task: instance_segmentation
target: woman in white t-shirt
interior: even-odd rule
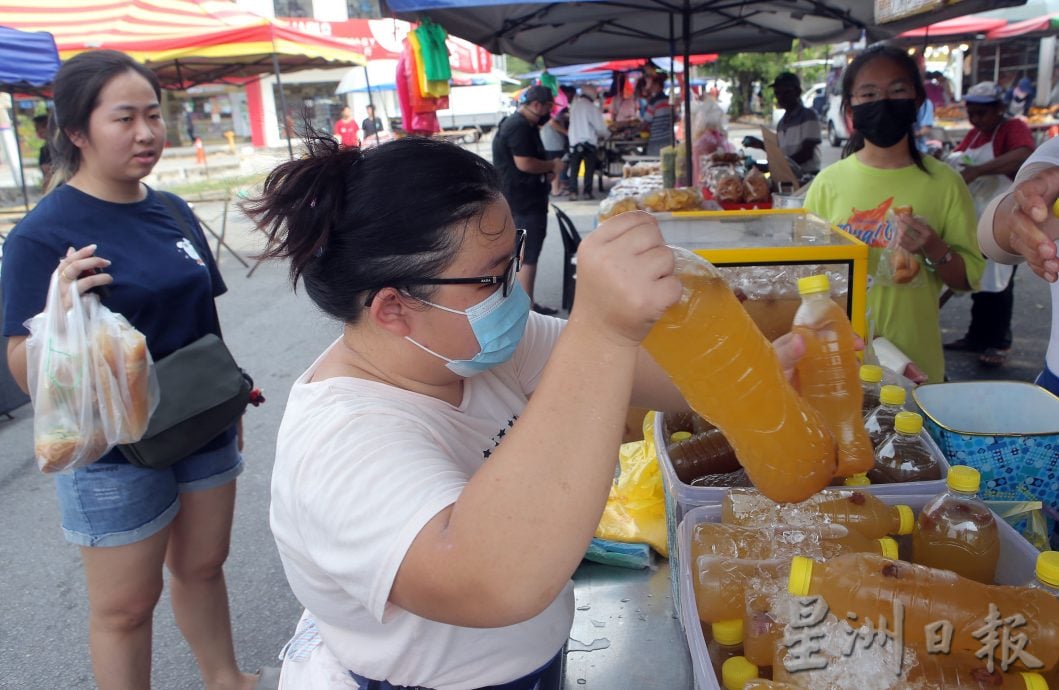
[[[574,610],[570,578],[588,546],[607,500],[628,404],[674,411],[688,408],[665,375],[638,345],[653,323],[681,293],[670,254],[651,215],[631,212],[600,224],[579,246],[577,299],[568,322],[534,313],[516,278],[524,233],[516,229],[493,167],[470,152],[442,142],[407,137],[366,151],[339,148],[327,139],[309,141],[309,157],[279,165],[247,212],[269,233],[269,256],[290,259],[292,275],[321,309],[342,323],[341,335],[294,384],[278,436],[270,521],[290,586],[307,611],[285,653],[282,688],[390,688],[406,686],[446,690],[493,688],[530,690],[567,641]],[[789,342],[780,352],[789,361],[802,345]]]

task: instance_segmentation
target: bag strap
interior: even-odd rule
[[[177,223],[182,233],[199,252],[203,250],[186,219],[177,207],[172,195],[168,192],[156,190],[156,194],[162,201],[170,215]],[[208,246],[206,248],[206,255],[210,254]]]

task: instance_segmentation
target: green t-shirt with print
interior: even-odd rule
[[[924,159],[926,172],[914,165],[897,169],[879,169],[862,164],[854,154],[826,168],[813,181],[805,201],[805,207],[869,244],[869,275],[874,277],[880,254],[897,232],[897,228],[887,219],[887,211],[896,206],[911,206],[915,216],[925,219],[930,226],[964,262],[969,284],[976,290],[985,266],[976,238],[976,219],[973,200],[962,178],[948,166],[930,157]],[[869,281],[868,299],[869,319],[875,323],[875,335],[886,337],[912,359],[927,375],[932,383],[943,381],[945,372],[939,320],[938,301],[944,283],[937,273],[927,270],[918,256],[926,279],[908,285],[886,286]]]

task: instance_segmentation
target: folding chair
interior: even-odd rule
[[[576,280],[576,255],[581,239],[579,234],[569,216],[553,203],[552,207],[556,214],[564,249],[562,301],[561,307],[568,312],[572,307],[574,297]]]

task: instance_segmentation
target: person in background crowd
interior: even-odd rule
[[[381,134],[384,130],[383,122],[381,118],[376,115],[376,111],[374,105],[369,104],[366,108],[366,116],[361,124],[361,128],[364,138],[371,137],[377,133]]]
[[[771,85],[778,105],[785,113],[777,125],[777,136],[782,150],[793,166],[796,174],[817,174],[820,169],[820,145],[822,141],[822,134],[820,122],[813,110],[804,106],[801,100],[802,89],[799,78],[793,73],[786,72],[779,74]],[[757,137],[745,137],[743,141],[745,146],[764,149],[764,143]]]
[[[804,206],[856,236],[870,246],[869,271],[875,278],[867,297],[876,336],[886,337],[924,371],[930,382],[942,382],[945,374],[938,301],[943,287],[966,292],[977,288],[985,263],[974,236],[975,216],[974,203],[963,180],[953,169],[932,157],[923,157],[914,144],[916,113],[926,98],[918,66],[904,49],[881,44],[865,50],[847,66],[842,83],[842,115],[851,117],[855,132],[846,146],[843,159],[823,170],[811,184]],[[880,279],[891,272],[879,272],[879,265],[892,241],[911,254],[917,279],[902,283]]]
[[[526,231],[525,249],[519,281],[531,301],[534,311],[548,315],[557,314],[556,309],[533,302],[534,288],[537,264],[545,238],[548,220],[548,199],[550,184],[553,178],[561,173],[564,164],[561,158],[553,159],[548,158],[540,137],[540,128],[550,120],[554,101],[553,92],[543,85],[533,85],[522,92],[518,111],[501,121],[492,143],[493,162],[501,178],[503,193],[511,210],[516,227]]]
[[[937,146],[932,141],[932,135],[935,122],[934,115],[934,104],[929,98],[925,98],[923,102],[919,107],[917,111],[915,125],[915,144],[920,153],[929,155],[932,151],[932,146]]]
[[[42,114],[34,117],[33,120],[36,135],[42,142],[39,152],[38,162],[42,177],[41,187],[44,192],[48,191],[52,173],[52,157],[47,135],[49,114]]]
[[[47,195],[12,231],[4,244],[3,285],[3,334],[8,337],[7,360],[11,375],[27,391],[26,320],[43,310],[52,274],[57,270],[60,288],[81,293],[107,285],[102,305],[125,316],[145,337],[154,362],[208,334],[221,335],[215,299],[227,290],[211,254],[198,222],[186,203],[173,195],[151,189],[141,182],[157,164],[166,143],[166,129],[160,106],[161,90],[155,74],[123,53],[94,49],[64,61],[52,82],[54,109],[49,131],[55,176],[62,184]],[[151,687],[152,631],[155,609],[167,580],[174,618],[195,656],[205,690],[249,690],[276,686],[278,668],[257,676],[240,672],[235,656],[223,566],[228,555],[238,476],[242,470],[240,421],[170,468],[159,470],[131,465],[117,448],[81,469],[53,475],[65,539],[80,546],[89,604],[88,637],[95,680],[100,690],[142,690]],[[198,240],[191,243],[182,226]]]
[[[949,104],[949,96],[946,90],[946,85],[947,81],[941,72],[935,71],[927,72],[924,86],[927,96],[935,110]]]
[[[578,178],[581,164],[584,163],[584,181],[582,199],[590,200],[595,198],[592,192],[593,180],[596,170],[599,140],[609,137],[610,132],[603,120],[603,116],[596,102],[597,91],[595,86],[586,83],[581,89],[581,93],[570,105],[569,147],[570,151],[570,177],[569,192],[572,199],[578,196]]]
[[[969,186],[979,217],[993,198],[1007,190],[1019,169],[1034,150],[1035,142],[1029,127],[1020,119],[1005,117],[1004,93],[994,82],[983,82],[971,88],[965,97],[966,109],[972,128],[954,150],[949,159]],[[979,352],[979,363],[986,367],[999,367],[1005,363],[1012,343],[1011,323],[1013,310],[1014,266],[989,260],[982,278],[980,289],[972,294],[971,320],[967,332],[962,338],[944,345],[946,350]]]
[[[644,131],[648,131],[649,135],[646,147],[646,155],[659,156],[662,148],[671,145],[673,141],[673,110],[664,91],[664,79],[661,75],[648,82],[647,86],[648,104],[642,119]]]
[[[348,106],[344,106],[341,112],[341,118],[334,124],[334,133],[340,144],[345,147],[358,147],[360,143],[359,140],[359,128],[353,117],[352,108]]]
[[[560,108],[540,130],[540,137],[548,160],[568,160],[568,147],[569,108]],[[563,179],[568,166],[564,166],[564,175],[553,175],[551,181],[551,195],[557,197],[569,194]]]
[[[651,84],[659,75],[657,66],[649,60],[646,60],[641,69],[641,75],[634,84],[634,98],[639,102],[639,116],[642,120],[645,114],[651,96],[650,91]]]
[[[1016,84],[1008,97],[1008,115],[1012,117],[1027,116],[1036,96],[1036,88],[1030,78],[1026,77],[1022,77]]]

